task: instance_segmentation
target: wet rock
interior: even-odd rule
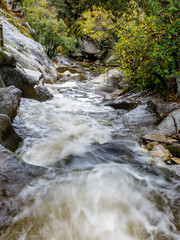
[[[19,106],[20,102],[20,98],[22,94],[22,92],[18,89],[13,86],[12,86],[5,88],[1,88],[0,91],[0,114],[4,114],[8,115],[11,120],[12,121],[15,117],[17,113],[17,110]]]
[[[37,99],[38,100],[42,102],[44,101],[51,100],[53,98],[53,94],[50,93],[48,89],[44,86],[37,86],[35,87]]]
[[[170,151],[170,152],[173,156],[174,157],[180,158],[180,144],[172,144],[174,145],[169,145],[165,147]]]
[[[6,87],[10,86],[14,86],[22,91],[22,96],[26,98],[32,98],[36,99],[36,92],[34,88],[36,81],[34,81],[34,78],[26,74],[26,72],[22,69],[15,67],[14,68],[5,66],[5,67],[0,68],[0,77],[4,83]]]
[[[24,68],[23,71],[25,72],[26,78],[27,78],[29,83],[34,86],[34,85],[38,85],[40,81],[43,77],[43,74],[41,72],[37,71],[35,71],[27,69]]]
[[[103,101],[112,100],[112,99],[117,97],[121,95],[123,92],[122,90],[117,90],[112,93],[104,95]]]
[[[124,100],[118,100],[120,101],[115,101],[108,104],[106,105],[110,106],[115,109],[120,109],[131,110],[135,108],[136,106],[137,108],[137,104],[136,102],[132,102]]]
[[[0,144],[1,144],[6,148],[12,151],[15,151],[18,147],[21,140],[21,139],[16,133],[14,129],[11,124],[10,118],[8,116],[4,114],[0,114]]]
[[[180,103],[174,102],[173,103],[167,102],[162,101],[158,100],[156,105],[157,107],[157,113],[161,120],[161,121],[172,112],[180,107]]]
[[[16,65],[16,61],[14,57],[11,53],[6,52],[1,49],[0,50],[0,67],[3,66],[10,66],[15,67]]]
[[[54,59],[59,65],[72,65],[73,63],[73,61],[72,61],[66,56],[58,54]]]
[[[169,144],[174,143],[178,143],[179,141],[179,140],[171,138],[167,138],[166,144],[167,143],[171,143]]]
[[[157,145],[149,152],[151,156],[154,159],[152,160],[156,162],[159,161],[165,161],[169,160],[172,156],[170,152],[161,145],[159,144]]]
[[[167,138],[162,134],[149,134],[151,135],[146,135],[142,138],[145,140],[150,141],[165,142],[167,141]]]
[[[43,74],[44,81],[47,82],[55,82],[57,79],[57,72],[56,68],[54,64],[48,57],[45,53],[43,47],[37,42],[32,39],[29,38],[24,35],[13,25],[4,18],[2,17],[0,18],[3,20],[3,24],[4,40],[8,43],[5,43],[5,47],[7,51],[11,53],[15,58],[18,64],[22,67],[31,70],[38,71]]]
[[[157,114],[157,104],[152,100],[150,98],[147,102],[147,110],[153,113]]]
[[[152,150],[155,146],[159,144],[158,142],[151,142],[147,144],[146,147],[150,150]]]
[[[176,165],[177,163],[172,159],[170,159],[164,162],[168,165]]]
[[[170,159],[174,162],[176,163],[174,164],[180,164],[180,158],[179,158],[174,157]]]
[[[176,131],[174,126],[174,122],[172,118],[172,116],[176,119],[177,127],[178,125],[178,130],[180,130],[180,109],[175,109],[177,110],[172,111],[168,116],[164,118],[160,124],[159,123],[155,130],[158,132],[159,132],[165,135],[166,136],[172,136]]]
[[[114,87],[122,89],[126,87],[127,87],[128,84],[127,83],[125,80],[125,78],[122,72],[115,68],[116,69],[113,69],[108,72],[107,73],[107,80],[106,80],[108,84]]]

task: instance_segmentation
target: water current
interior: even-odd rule
[[[130,111],[122,110],[115,110],[103,103],[103,98],[108,88],[104,80],[96,77],[87,70],[83,70],[77,65],[66,66],[60,66],[59,71],[63,72],[70,71],[72,75],[67,74],[56,84],[47,86],[54,95],[54,99],[41,103],[37,101],[28,99],[22,99],[18,114],[13,124],[17,132],[25,139],[16,153],[25,163],[15,163],[4,178],[0,178],[4,185],[4,194],[0,195],[1,208],[0,231],[0,240],[176,240],[180,239],[180,176],[178,168],[174,169],[164,164],[152,164],[147,152],[141,148],[138,142],[138,136],[147,132],[149,127],[141,125],[142,118],[147,117],[147,123],[151,118],[145,110],[144,105]]]

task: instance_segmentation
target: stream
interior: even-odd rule
[[[0,240],[176,240],[180,239],[180,174],[179,170],[163,163],[153,164],[148,154],[139,144],[139,136],[148,132],[151,127],[149,123],[152,117],[146,110],[146,105],[141,105],[132,110],[116,110],[107,105],[103,100],[105,94],[112,89],[94,73],[75,64],[70,64],[69,66],[63,65],[59,67],[59,72],[63,73],[60,81],[53,85],[47,84],[48,89],[54,94],[54,99],[42,103],[29,99],[22,99],[18,114],[13,123],[17,133],[25,139],[16,153],[25,163],[25,172],[22,167],[20,171],[14,166],[7,177],[13,181],[4,180],[6,194],[2,195],[5,203],[0,206],[3,210],[0,222]]]

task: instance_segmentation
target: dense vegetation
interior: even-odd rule
[[[126,77],[127,81],[131,82],[133,86],[137,86],[141,89],[147,88],[156,91],[162,88],[164,92],[175,91],[175,80],[178,74],[179,68],[179,36],[180,22],[179,15],[180,5],[179,0],[85,0],[20,0],[23,4],[25,16],[34,30],[33,35],[45,48],[51,58],[54,54],[56,49],[65,54],[75,53],[76,49],[76,38],[84,36],[95,41],[99,45],[100,49],[111,49],[111,53],[115,56],[116,61]]]

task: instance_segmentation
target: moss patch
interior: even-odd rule
[[[173,156],[179,158],[180,158],[180,144],[176,144],[172,145],[166,146],[166,150],[167,148]]]

